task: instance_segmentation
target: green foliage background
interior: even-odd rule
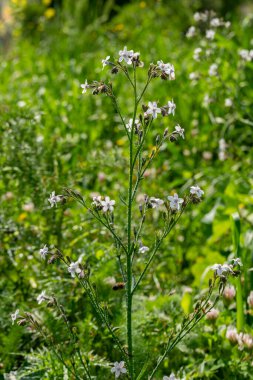
[[[83,350],[89,358],[99,380],[109,376],[109,363],[120,359],[110,339],[98,324],[86,297],[62,266],[46,266],[37,253],[44,244],[55,244],[74,260],[82,254],[92,269],[92,276],[102,300],[106,301],[115,325],[121,325],[124,306],[123,294],[113,292],[109,283],[111,276],[120,281],[110,237],[76,205],[71,202],[55,210],[49,208],[47,200],[50,192],[61,193],[64,185],[78,190],[88,197],[94,192],[109,195],[119,203],[119,194],[124,193],[127,179],[125,175],[127,142],[109,99],[105,97],[81,96],[80,85],[85,80],[111,80],[109,71],[101,69],[101,60],[108,55],[117,58],[118,51],[124,46],[140,52],[146,67],[159,59],[175,64],[176,80],[172,82],[153,81],[144,101],[158,100],[162,103],[173,98],[177,106],[175,120],[159,120],[151,133],[148,150],[152,149],[156,135],[178,123],[185,128],[186,138],[164,148],[142,186],[141,192],[163,198],[173,190],[182,193],[195,182],[206,190],[202,204],[187,211],[155,261],[143,287],[143,294],[138,294],[135,307],[136,350],[140,366],[144,364],[146,356],[158,356],[171,326],[191,310],[193,299],[207,284],[208,276],[203,275],[207,266],[224,261],[233,253],[230,216],[238,212],[241,220],[241,255],[244,265],[244,294],[247,332],[252,333],[252,317],[247,313],[246,298],[253,286],[252,266],[253,254],[252,128],[253,124],[252,111],[252,62],[242,63],[237,51],[243,48],[252,49],[253,8],[251,3],[230,1],[130,1],[66,1],[47,3],[33,1],[23,6],[13,4],[15,19],[1,38],[2,44],[0,71],[0,137],[1,154],[0,193],[1,197],[0,262],[0,321],[1,325],[0,348],[2,374],[17,371],[18,379],[63,379],[64,371],[40,337],[25,329],[11,324],[10,315],[16,308],[35,311],[61,344],[68,339],[61,322],[52,317],[52,313],[37,305],[36,298],[41,289],[58,297],[65,307],[72,324],[77,327]],[[241,352],[226,341],[224,326],[236,323],[235,305],[227,307],[221,303],[219,321],[214,325],[202,324],[187,341],[179,345],[165,363],[159,375],[178,371],[189,379],[251,379],[252,352]],[[192,53],[204,40],[204,32],[189,41],[184,34],[193,23],[193,12],[211,7],[232,24],[228,31],[221,29],[216,34],[212,57],[195,62]],[[131,98],[127,96],[129,89],[122,76],[116,76],[113,81],[126,117],[131,117]],[[152,215],[143,239],[148,246],[153,228],[158,225],[158,215]],[[224,138],[227,144],[227,160],[218,160],[219,141]],[[210,77],[207,70],[215,60],[219,66],[219,77]],[[190,72],[198,72],[200,80],[194,82],[189,79]],[[223,103],[226,98],[233,98],[233,106],[227,109]],[[202,102],[206,94],[213,100],[206,108]],[[124,230],[124,214],[118,211],[117,217]],[[44,11],[53,7],[55,15],[49,19]],[[141,85],[145,79],[145,70],[141,70],[138,79]],[[35,208],[30,212],[24,209],[26,204],[32,202]]]

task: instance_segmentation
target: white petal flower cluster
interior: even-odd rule
[[[49,247],[48,249],[47,245],[43,245],[45,246],[39,250],[41,251],[39,251],[41,256],[42,256],[42,257],[44,260],[49,251]]]
[[[169,63],[165,63],[161,60],[162,61],[157,61],[157,65],[158,69],[162,72],[162,75],[164,75],[170,80],[175,80],[175,72],[174,65],[173,65]]]
[[[113,367],[111,368],[111,372],[115,374],[115,378],[118,378],[121,374],[125,374],[127,371],[125,367],[124,368],[125,364],[124,361],[120,361],[122,362],[115,362]]]
[[[75,262],[71,262],[71,263],[68,268],[68,271],[74,279],[75,275],[80,275],[80,274],[82,271],[80,267],[80,262],[79,260]]]
[[[48,300],[49,298],[46,294],[46,292],[44,291],[42,291],[41,294],[38,295],[37,300],[38,304],[42,304],[41,303]]]
[[[98,196],[94,196],[93,199],[92,205],[98,209],[103,211],[104,212],[113,212],[114,210],[115,200],[111,200],[110,197],[106,196],[107,197]]]
[[[181,208],[182,203],[183,205],[184,200],[183,198],[179,198],[177,193],[176,193],[172,196],[168,196],[168,200],[170,201],[170,206],[171,210],[175,211],[179,211]]]
[[[253,49],[249,50],[245,49],[241,49],[240,51],[239,49],[239,55],[242,59],[243,60],[247,62],[251,62],[253,59]]]
[[[206,22],[208,19],[208,11],[204,11],[206,12],[196,12],[193,17],[195,18],[193,19],[197,22]]]
[[[48,197],[48,202],[50,203],[51,207],[57,206],[57,203],[61,202],[62,198],[62,195],[55,195],[55,191],[53,191],[50,195],[49,199]]]

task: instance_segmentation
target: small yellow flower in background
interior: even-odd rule
[[[116,31],[122,31],[124,28],[124,24],[121,23],[116,25],[115,26],[113,30]]]
[[[44,16],[48,19],[52,18],[54,17],[56,12],[55,13],[55,9],[50,7],[51,8],[49,8],[44,12]]]
[[[18,217],[18,221],[21,222],[27,218],[27,213],[23,212],[25,213],[21,213]]]
[[[51,4],[52,0],[42,0],[42,3],[47,6]]]
[[[140,4],[140,8],[142,8],[142,9],[146,8],[146,2],[145,1],[141,1]]]

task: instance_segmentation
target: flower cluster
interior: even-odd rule
[[[158,60],[156,65],[152,64],[150,66],[149,73],[151,77],[161,77],[161,79],[166,80],[175,80],[175,69],[173,64],[169,63],[164,63],[161,59],[159,62]]]
[[[230,342],[230,343],[234,345],[238,345],[239,350],[243,350],[244,348],[251,349],[253,348],[253,338],[250,334],[244,333],[238,333],[236,329],[233,326],[229,326],[226,332],[226,337]]]
[[[249,50],[245,49],[241,49],[240,51],[239,49],[239,55],[242,59],[243,61],[250,62],[253,60],[253,49]]]
[[[92,205],[97,211],[102,210],[104,213],[109,212],[113,212],[114,210],[115,200],[111,200],[109,196],[101,197],[103,196],[94,196],[93,199]]]
[[[229,275],[237,276],[238,272],[235,268],[239,266],[239,267],[242,266],[241,260],[238,258],[236,258],[232,260],[232,264],[216,264],[211,267],[215,274],[215,276],[220,277],[226,277]]]

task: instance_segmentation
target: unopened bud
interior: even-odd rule
[[[112,74],[117,74],[119,71],[120,70],[116,67],[118,66],[114,66],[111,71]]]

